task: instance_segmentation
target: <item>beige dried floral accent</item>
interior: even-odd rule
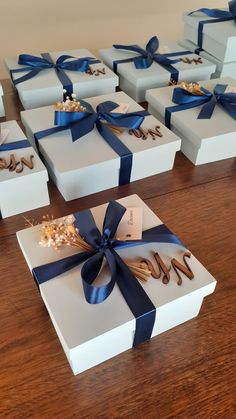
[[[83,106],[81,104],[76,98],[76,94],[74,93],[72,93],[71,98],[72,96],[72,100],[69,96],[67,96],[65,101],[63,102],[57,102],[54,104],[54,108],[56,111],[73,112],[85,112],[86,110],[87,109]]]
[[[192,83],[184,82],[184,81],[180,83],[179,86],[180,87],[185,90],[194,95],[199,96],[204,95],[204,93],[201,89],[201,86],[197,83]]]

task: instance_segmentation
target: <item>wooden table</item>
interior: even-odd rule
[[[27,217],[39,219],[47,212],[57,217],[134,193],[138,194],[183,241],[200,260],[218,281],[215,293],[205,299],[198,317],[159,336],[135,349],[126,352],[77,376],[73,376],[52,324],[29,271],[16,239],[15,232],[23,228],[25,223],[22,214],[0,221],[0,270],[1,286],[0,329],[1,333],[0,382],[1,395],[0,418],[20,418],[74,418],[79,419],[146,418],[150,419],[177,418],[190,419],[236,418],[236,375],[235,366],[236,342],[235,290],[236,268],[236,166],[235,158],[195,167],[179,152],[172,171],[70,202],[65,202],[53,184],[49,182],[51,206],[25,213]],[[12,91],[9,81],[3,81],[7,114],[7,119],[19,119],[20,106],[17,97]]]

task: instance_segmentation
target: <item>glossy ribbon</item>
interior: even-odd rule
[[[205,24],[222,22],[224,21],[235,20],[236,23],[236,0],[231,0],[233,1],[229,1],[228,5],[229,7],[229,11],[228,11],[217,9],[202,8],[192,12],[188,14],[191,15],[197,12],[201,12],[206,15],[212,18],[214,19],[199,21],[198,26],[198,44],[199,48],[202,48],[203,44],[203,32],[204,26]]]
[[[210,119],[213,113],[216,103],[220,104],[229,115],[234,119],[236,119],[236,93],[225,93],[226,85],[217,84],[214,89],[214,92],[212,93],[202,87],[203,95],[197,95],[193,94],[182,88],[178,87],[174,88],[173,92],[172,101],[179,105],[175,106],[167,107],[165,111],[165,125],[170,129],[171,121],[171,113],[189,109],[203,105],[201,109],[197,118],[200,119]]]
[[[90,209],[75,214],[75,225],[86,242],[92,246],[93,250],[80,253],[34,268],[32,272],[38,286],[39,285],[78,266],[82,263],[85,262],[81,270],[81,275],[85,297],[87,302],[91,304],[95,304],[102,303],[111,293],[116,283],[117,284],[125,300],[136,319],[136,326],[133,347],[151,338],[153,328],[155,320],[156,309],[140,284],[115,250],[127,246],[142,245],[146,243],[168,243],[177,244],[183,247],[181,242],[165,225],[161,225],[148,230],[144,231],[142,240],[133,242],[124,242],[114,239],[115,234],[120,221],[127,209],[115,201],[111,201],[108,205],[104,218],[102,235],[96,225]],[[108,283],[99,287],[93,285],[100,271],[105,257],[110,271],[110,278]]]
[[[35,136],[36,143],[41,139],[54,133],[68,129],[70,129],[72,137],[72,141],[75,141],[92,131],[95,126],[100,134],[109,146],[120,156],[121,160],[119,178],[119,185],[123,185],[129,183],[130,181],[132,166],[132,153],[106,125],[108,123],[114,126],[129,129],[138,129],[146,116],[150,114],[146,111],[138,111],[124,114],[120,113],[112,112],[119,104],[109,101],[103,102],[96,107],[96,113],[90,104],[81,100],[81,104],[86,108],[86,112],[71,112],[55,111],[55,127],[36,133]]]
[[[192,53],[189,51],[177,52],[173,53],[161,54],[157,52],[159,47],[159,39],[155,36],[148,41],[145,50],[137,45],[113,45],[113,47],[117,49],[121,49],[134,52],[139,56],[126,59],[116,60],[113,63],[113,71],[117,74],[117,68],[118,64],[130,62],[134,62],[136,69],[144,69],[148,68],[155,62],[161,66],[166,70],[171,73],[171,78],[177,82],[178,81],[179,73],[177,69],[172,65],[180,61],[179,59],[171,60],[167,57],[173,57],[182,55],[186,55]]]
[[[6,151],[10,151],[24,148],[31,147],[31,145],[28,140],[19,140],[21,141],[16,141],[8,143],[3,143],[5,144],[0,145],[0,152]]]
[[[61,83],[68,94],[73,94],[73,85],[71,81],[65,72],[66,71],[86,72],[91,64],[99,63],[100,61],[94,58],[90,57],[85,57],[77,59],[75,57],[68,55],[63,55],[58,58],[55,64],[53,61],[49,53],[41,53],[42,57],[39,57],[27,54],[23,54],[19,55],[18,65],[19,64],[25,67],[16,69],[10,71],[11,77],[14,85],[16,85],[32,78],[42,71],[48,69],[55,69],[57,75]],[[28,71],[28,73],[14,80],[12,76],[16,73],[22,72],[24,71]]]

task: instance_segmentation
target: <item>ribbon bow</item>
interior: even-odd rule
[[[143,239],[136,242],[124,242],[114,239],[115,234],[120,221],[126,210],[124,207],[115,201],[111,201],[108,205],[104,219],[102,235],[96,225],[90,209],[75,214],[75,225],[78,229],[81,236],[92,246],[93,250],[79,253],[51,263],[34,268],[32,272],[37,283],[40,284],[49,280],[85,262],[81,270],[81,275],[85,297],[88,303],[95,304],[103,302],[111,293],[116,283],[136,319],[136,328],[133,345],[135,346],[144,341],[150,339],[155,319],[156,309],[142,287],[118,254],[115,250],[126,246],[140,245],[153,242],[161,242],[174,243],[183,246],[179,239],[164,225],[152,228],[143,232]],[[110,279],[108,283],[99,287],[92,285],[99,273],[105,257],[108,264],[110,272]]]
[[[200,21],[198,25],[198,44],[199,48],[202,48],[203,40],[203,28],[205,24],[212,23],[216,23],[225,21],[234,20],[236,23],[236,0],[232,0],[228,2],[229,11],[217,9],[202,8],[192,12],[188,14],[191,15],[197,12],[201,12],[206,15],[215,19]]]
[[[203,105],[203,106],[197,117],[199,119],[210,119],[217,103],[221,104],[227,113],[234,119],[236,119],[236,93],[224,93],[227,85],[217,84],[214,89],[214,92],[212,93],[205,89],[201,88],[202,95],[197,95],[186,90],[180,87],[176,87],[173,91],[172,101],[179,106],[175,106],[166,108],[165,115],[165,122],[166,126],[170,128],[171,115],[173,112],[185,110],[189,109]]]
[[[99,133],[110,146],[121,158],[119,185],[127,184],[130,180],[132,167],[132,153],[107,126],[108,123],[114,126],[130,129],[138,129],[144,119],[149,113],[143,110],[124,114],[111,111],[118,107],[116,103],[109,101],[104,102],[98,105],[95,112],[90,104],[84,101],[80,101],[82,105],[86,108],[86,112],[73,112],[55,111],[55,127],[36,133],[35,136],[36,141],[49,135],[67,129],[71,129],[72,141],[75,141],[92,131],[95,125]]]
[[[83,112],[73,112],[55,111],[55,125],[71,129],[72,141],[75,141],[93,130],[95,125],[102,136],[107,136],[112,134],[110,129],[103,123],[105,122],[117,127],[120,127],[130,129],[137,129],[139,128],[148,112],[144,111],[139,111],[127,113],[121,113],[111,112],[119,106],[115,102],[107,101],[100,104],[96,107],[96,113],[93,109],[91,105],[81,100],[82,105],[87,109]]]
[[[58,77],[62,84],[64,89],[66,89],[69,94],[73,93],[73,87],[70,80],[63,70],[67,70],[81,72],[86,72],[88,69],[90,64],[94,64],[100,62],[100,61],[92,57],[86,57],[75,59],[75,57],[68,55],[63,55],[58,58],[55,64],[48,53],[43,53],[41,58],[39,57],[27,54],[23,54],[19,55],[18,65],[19,64],[27,67],[11,70],[11,75],[20,72],[25,71],[29,71],[27,74],[12,81],[16,85],[32,78],[42,71],[46,69],[54,68]],[[73,60],[68,61],[71,57]]]
[[[170,60],[167,56],[167,54],[161,54],[157,52],[159,47],[159,41],[157,37],[153,36],[148,42],[145,49],[142,48],[137,45],[128,45],[130,46],[122,45],[113,45],[114,48],[118,49],[122,49],[135,52],[141,55],[133,59],[136,69],[143,69],[148,68],[152,65],[153,61],[154,61],[161,65],[170,65],[179,62],[179,59],[174,60]]]

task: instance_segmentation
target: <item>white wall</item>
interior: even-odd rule
[[[217,0],[134,0],[30,0],[0,0],[0,79],[7,75],[3,63],[3,57],[17,55],[21,53],[35,53],[85,47],[96,53],[97,48],[108,47],[115,43],[145,43],[153,34],[161,38],[173,40],[178,39],[182,36],[183,28],[181,17],[184,10],[195,10],[201,7],[226,7],[228,1]]]

